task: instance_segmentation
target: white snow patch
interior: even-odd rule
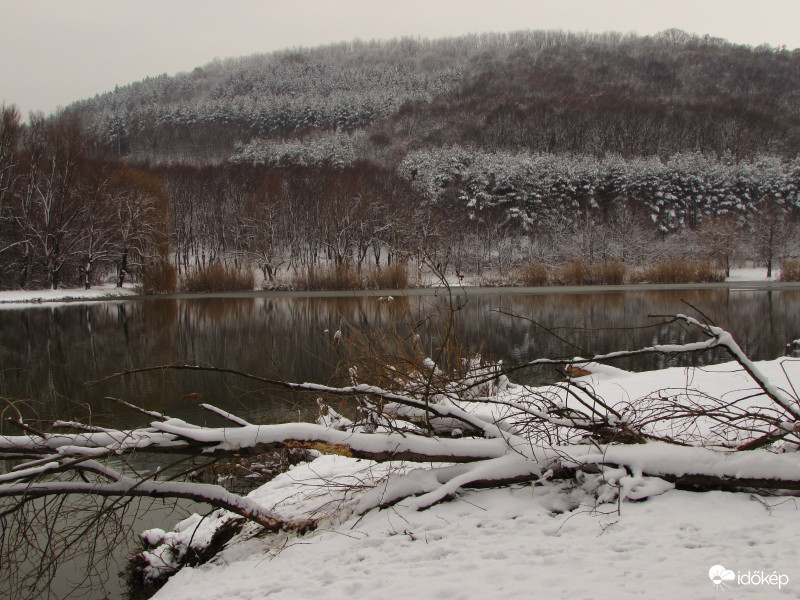
[[[130,284],[120,288],[113,284],[105,284],[95,286],[88,290],[81,288],[72,288],[52,290],[16,290],[0,292],[0,308],[12,308],[16,306],[26,307],[25,305],[33,303],[42,304],[81,300],[94,300],[132,296],[136,294],[135,288]]]
[[[730,271],[730,276],[726,278],[726,281],[733,282],[742,281],[742,282],[765,281],[778,281],[780,277],[780,270],[776,268],[773,269],[772,277],[767,277],[767,271],[766,267],[751,267],[749,268],[732,268]]]
[[[709,568],[720,563],[735,572],[761,570],[788,574],[790,580],[781,593],[768,587],[737,587],[731,597],[796,597],[800,580],[796,562],[798,501],[785,498],[758,498],[742,493],[667,491],[642,503],[600,504],[580,488],[567,489],[554,484],[541,487],[523,486],[463,493],[460,501],[441,503],[421,513],[404,504],[335,522],[307,536],[249,540],[237,551],[227,550],[212,564],[180,570],[154,598],[158,600],[220,600],[320,598],[350,600],[357,598],[579,598],[610,599],[641,598],[719,598],[719,592],[708,577]],[[323,457],[277,478],[258,492],[259,500],[277,501],[285,507],[317,494],[321,483],[331,477],[361,480],[368,462],[338,457]],[[329,503],[337,502],[341,496],[335,491],[326,495]]]

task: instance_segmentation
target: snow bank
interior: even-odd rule
[[[52,290],[26,290],[4,291],[0,292],[0,308],[6,308],[33,303],[45,303],[81,300],[96,300],[136,295],[135,289],[130,285],[120,288],[113,284],[97,285],[88,290],[81,288],[75,288]]]
[[[401,496],[393,486],[436,476],[430,471],[403,464],[388,464],[328,455],[295,467],[251,493],[250,498],[288,519],[312,516],[320,520],[318,530],[301,537],[283,534],[258,538],[245,534],[208,564],[179,571],[154,598],[158,599],[242,600],[260,598],[394,598],[399,597],[479,599],[492,598],[717,598],[726,590],[733,597],[773,598],[800,597],[800,569],[795,561],[800,503],[792,497],[759,497],[746,493],[680,491],[660,478],[643,476],[641,465],[661,465],[664,473],[712,472],[721,476],[760,477],[766,450],[728,454],[708,449],[652,443],[627,445],[571,447],[576,462],[598,463],[599,473],[581,473],[575,481],[548,481],[487,490],[459,491],[457,501],[440,503],[424,511],[416,510],[424,496],[407,498],[387,509],[358,514],[359,505],[376,495]],[[762,408],[771,405],[737,363],[690,369],[678,368],[639,374],[591,364],[584,365],[592,373],[577,380],[620,409],[634,400],[660,394],[668,398],[695,394]],[[152,542],[209,538],[214,519],[200,522],[194,517],[178,525],[174,533],[152,531],[145,534]],[[790,380],[800,381],[800,360],[784,359],[756,363],[775,385],[791,390]],[[770,454],[769,469],[796,478],[800,472],[800,453]],[[166,544],[150,550],[153,565],[173,560]],[[503,396],[512,401],[531,391],[511,385]],[[733,578],[713,579],[708,573],[721,565]],[[512,455],[484,463],[502,471],[504,461],[518,459]],[[628,470],[608,465],[617,461],[629,464]],[[752,577],[753,572],[777,577]]]
[[[651,597],[674,598],[719,598],[720,590],[709,578],[708,570],[719,563],[736,573],[760,570],[788,574],[789,582],[780,593],[773,585],[732,585],[738,598],[798,597],[800,574],[794,558],[797,546],[795,523],[799,515],[797,502],[783,498],[757,499],[749,495],[714,492],[701,494],[674,490],[640,503],[601,505],[581,488],[569,489],[552,485],[541,487],[524,486],[464,493],[462,501],[439,504],[421,513],[402,503],[387,510],[373,511],[360,518],[348,518],[302,538],[252,539],[224,551],[212,564],[181,570],[154,598],[174,600],[193,599],[218,600],[322,598],[331,599],[376,598],[579,598],[610,599]],[[277,478],[258,492],[259,498],[284,506],[303,504],[313,495],[320,504],[319,486],[333,476],[360,480],[374,467],[366,462],[339,457],[323,457]],[[330,504],[342,500],[336,490],[326,497]]]

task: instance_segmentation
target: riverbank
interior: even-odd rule
[[[647,283],[612,285],[569,285],[526,287],[512,286],[474,286],[455,281],[447,284],[461,293],[479,293],[489,295],[515,293],[521,294],[592,293],[686,289],[785,289],[800,288],[800,282],[779,282],[776,277],[767,278],[765,269],[732,269],[731,276],[722,282],[670,284],[655,284]],[[112,284],[93,287],[88,290],[77,288],[50,290],[17,290],[0,292],[0,305],[61,303],[66,302],[95,301],[123,298],[131,299],[155,297],[139,295],[135,286],[129,285],[119,288]],[[280,297],[312,297],[395,296],[408,296],[431,295],[441,293],[443,286],[435,286],[394,290],[334,290],[312,291],[284,290],[256,290],[245,292],[195,293],[180,293],[156,296],[180,298],[207,297],[244,297],[253,296]]]
[[[153,600],[219,600],[320,598],[349,600],[372,598],[526,599],[531,598],[616,600],[646,598],[719,599],[721,590],[709,577],[709,569],[718,564],[739,574],[757,571],[785,575],[788,586],[725,584],[741,598],[796,598],[800,577],[793,555],[797,551],[796,534],[788,524],[797,521],[798,513],[794,500],[754,497],[745,493],[671,491],[641,503],[596,506],[585,499],[576,507],[577,497],[550,485],[535,489],[531,486],[467,492],[457,500],[419,512],[400,506],[351,519],[304,538],[285,538],[275,545],[257,537],[227,550],[212,564],[182,570],[155,596]],[[309,493],[302,487],[329,483],[320,478],[347,465],[358,475],[357,466],[347,459],[327,457],[291,472],[275,484],[284,484],[283,492]]]
[[[359,598],[576,598],[615,599],[650,597],[711,599],[728,590],[738,597],[777,598],[798,597],[800,572],[793,558],[799,545],[792,523],[798,519],[798,504],[793,498],[760,496],[745,492],[697,492],[669,489],[642,502],[616,499],[601,502],[586,481],[549,481],[485,490],[460,491],[456,500],[418,511],[405,500],[385,510],[373,510],[360,517],[348,512],[371,481],[379,483],[387,468],[369,461],[324,455],[310,463],[299,465],[253,492],[250,497],[289,519],[312,514],[322,519],[318,531],[304,536],[242,536],[206,565],[179,570],[154,599],[230,600],[268,597],[280,599],[321,597],[348,600]],[[701,369],[674,368],[638,374],[604,367],[583,380],[611,404],[647,396],[665,388],[677,394],[690,388],[717,398],[746,398],[753,383],[734,362]],[[176,527],[176,533],[149,532],[147,539],[163,539],[176,548],[190,540],[208,540],[219,519],[193,517]],[[780,386],[800,375],[800,361],[758,362],[758,367]],[[165,545],[152,552],[154,569],[163,564]]]
[[[52,290],[22,290],[0,291],[0,304],[32,303],[36,304],[99,300],[136,296],[137,292],[134,286],[128,285],[120,288],[113,284],[95,286],[88,290],[81,288],[72,288]]]

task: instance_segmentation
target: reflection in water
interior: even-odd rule
[[[35,399],[40,416],[52,418],[83,418],[120,426],[134,416],[103,401],[104,396],[119,397],[171,415],[196,417],[198,401],[212,403],[241,414],[268,421],[295,420],[304,416],[297,400],[239,378],[214,374],[161,371],[122,377],[89,387],[84,384],[123,370],[180,363],[226,366],[259,375],[299,381],[329,382],[337,372],[337,355],[331,344],[334,332],[347,326],[368,331],[416,326],[429,354],[435,353],[446,316],[447,296],[398,296],[393,303],[380,302],[376,297],[306,298],[251,296],[242,298],[179,299],[160,298],[0,310],[0,394],[7,397]],[[796,317],[800,303],[799,291],[685,290],[532,295],[522,293],[498,295],[464,294],[457,297],[456,332],[463,344],[487,357],[512,364],[547,356],[578,356],[661,343],[681,343],[697,339],[693,332],[649,316],[691,311],[690,303],[733,332],[743,349],[758,360],[779,356],[787,340],[800,337]],[[693,357],[646,356],[617,363],[621,368],[648,370],[695,360],[699,364],[728,359],[719,353]],[[532,383],[557,376],[553,371],[522,372],[517,377]]]

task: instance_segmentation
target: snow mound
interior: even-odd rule
[[[421,512],[402,504],[338,522],[305,537],[256,539],[223,552],[213,564],[180,570],[154,598],[174,600],[219,600],[320,598],[333,599],[419,597],[472,599],[541,597],[611,599],[653,597],[717,598],[719,593],[708,575],[709,567],[720,564],[738,573],[759,569],[789,574],[789,583],[781,595],[775,587],[737,585],[736,593],[756,598],[785,597],[799,591],[794,583],[796,532],[789,524],[798,520],[798,503],[792,498],[756,498],[747,494],[715,492],[702,494],[672,490],[641,503],[601,504],[581,486],[523,486],[467,492],[460,501],[440,504]],[[314,488],[332,477],[359,480],[369,468],[364,461],[325,456],[280,476],[253,495],[285,507],[308,502]],[[327,498],[332,503],[342,498],[335,493]]]

